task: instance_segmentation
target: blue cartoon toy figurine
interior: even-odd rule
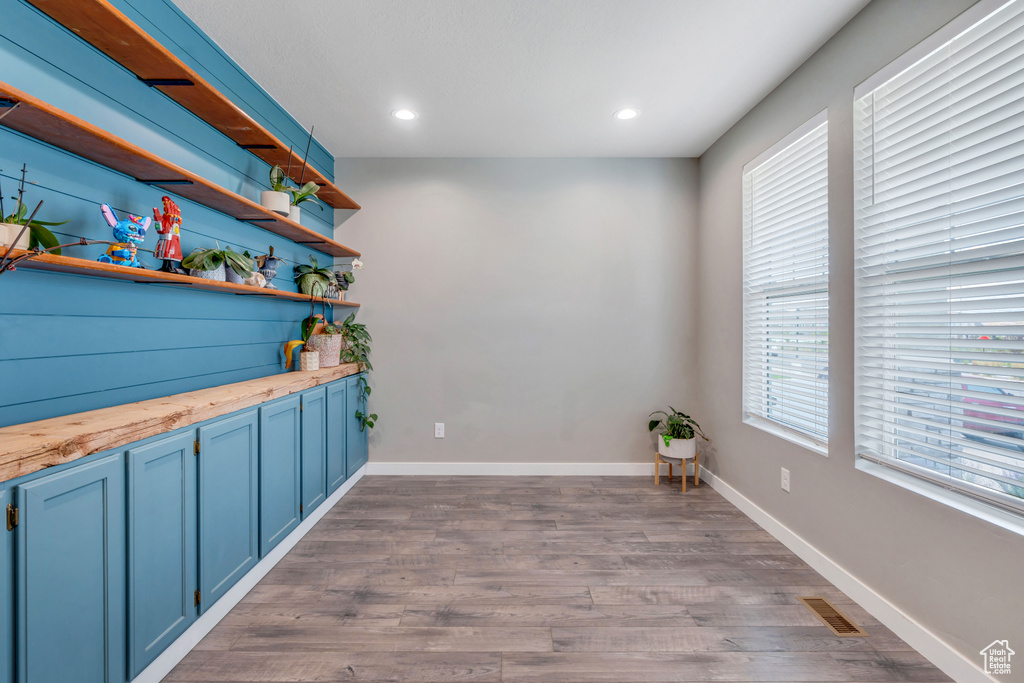
[[[144,240],[152,219],[129,214],[126,219],[119,221],[109,205],[103,203],[101,211],[108,225],[113,228],[114,238],[118,242],[108,247],[106,254],[100,256],[97,260],[101,262],[130,267],[143,268],[137,257],[137,248]]]

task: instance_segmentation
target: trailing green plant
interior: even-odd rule
[[[341,363],[358,363],[368,371],[372,371],[372,364],[369,359],[371,348],[372,338],[364,324],[355,322],[355,313],[348,316],[339,326],[346,342],[343,346],[341,356]],[[367,413],[367,399],[371,392],[365,375],[358,379],[359,392],[357,396],[358,406],[355,416],[359,420],[361,432],[367,428],[373,428],[378,418],[377,413]]]
[[[357,398],[359,406],[356,411],[355,416],[360,422],[360,431],[365,431],[366,428],[372,429],[375,425],[378,415],[374,413],[370,414],[366,414],[367,406],[367,399],[371,392],[365,374],[358,379],[357,384],[359,391]]]
[[[29,246],[30,250],[40,249],[56,255],[61,255],[61,246],[57,238],[48,228],[63,225],[70,221],[51,222],[36,220],[29,212],[28,207],[24,202],[27,167],[24,163],[16,197],[12,196],[15,201],[14,210],[8,214],[4,212],[2,188],[0,191],[0,222],[24,226],[28,225],[29,233]]]
[[[320,267],[315,256],[310,255],[309,259],[312,265],[299,265],[294,267],[294,280],[303,294],[312,295],[324,296],[329,285],[337,283],[333,272],[325,268]]]
[[[664,417],[650,420],[648,425],[649,433],[661,428],[661,437],[667,447],[672,439],[693,439],[695,435],[709,441],[697,422],[689,416],[669,406],[671,412],[661,411],[652,412],[649,417],[660,415]]]

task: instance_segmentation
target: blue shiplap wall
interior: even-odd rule
[[[281,343],[298,335],[297,321],[308,315],[308,304],[188,290],[19,269],[0,277],[0,427],[274,374],[282,370]],[[269,167],[159,92],[142,84],[135,76],[21,0],[0,0],[0,79],[254,200],[265,186]],[[71,220],[57,231],[60,238],[111,239],[111,234],[99,212],[99,204],[109,202],[117,212],[149,215],[165,192],[0,126],[0,180],[5,198],[11,196],[22,162],[27,164],[30,178],[29,205],[45,200],[41,220]],[[303,129],[168,0],[114,0],[114,4],[284,141],[305,147]],[[183,212],[182,251],[218,243],[257,254],[274,245],[276,255],[286,259],[274,284],[295,291],[290,268],[314,255],[324,264],[332,258],[174,195]],[[303,209],[303,225],[332,236],[332,210]],[[333,157],[316,142],[309,157],[322,173],[333,176]],[[67,255],[96,258],[103,246],[68,248]],[[144,247],[152,249],[158,238],[151,228]],[[143,254],[149,268],[159,267],[152,255]]]

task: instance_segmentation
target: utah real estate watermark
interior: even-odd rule
[[[980,652],[984,661],[984,673],[992,675],[1007,675],[1011,674],[1011,659],[1015,652],[1011,649],[1007,640],[1003,639],[994,641]]]

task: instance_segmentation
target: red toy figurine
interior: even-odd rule
[[[179,265],[183,258],[181,249],[180,240],[181,212],[176,203],[165,195],[162,199],[163,205],[163,216],[156,207],[153,211],[159,237],[159,240],[154,253],[155,257],[164,260],[160,271],[185,274],[184,270]]]

